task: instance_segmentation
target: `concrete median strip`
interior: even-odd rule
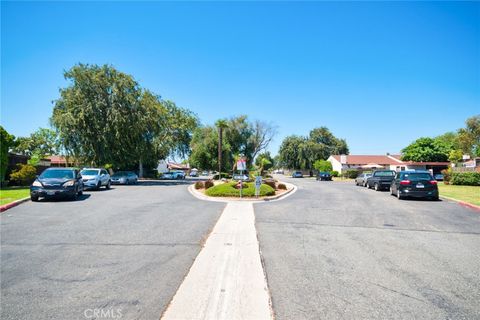
[[[204,247],[195,260],[188,274],[176,293],[167,309],[162,316],[163,320],[198,319],[227,319],[231,320],[240,319],[273,319],[270,297],[261,261],[258,242],[256,234],[254,210],[251,202],[228,202],[222,214],[206,242]]]

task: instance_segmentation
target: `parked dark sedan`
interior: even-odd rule
[[[437,182],[428,171],[401,171],[396,174],[395,178],[392,182],[390,189],[391,195],[396,195],[399,200],[409,197],[424,198],[429,198],[433,200],[439,200],[439,195]]]
[[[32,201],[38,201],[40,197],[52,197],[59,196],[68,197],[73,200],[76,200],[78,195],[82,195],[84,188],[82,177],[77,169],[71,168],[48,168],[33,182],[30,188],[30,196]]]
[[[138,181],[138,177],[134,172],[128,171],[118,171],[111,176],[111,183],[114,184],[136,184]]]
[[[332,181],[332,177],[330,173],[328,172],[319,172],[317,175],[316,180],[323,181]]]

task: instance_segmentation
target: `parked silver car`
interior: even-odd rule
[[[362,186],[367,187],[367,180],[373,175],[370,173],[361,173],[355,180],[355,184],[358,186]]]
[[[107,170],[98,168],[84,168],[80,173],[82,177],[85,190],[86,189],[99,189],[103,186],[110,190],[111,183],[111,179],[109,174],[108,174]]]
[[[111,183],[114,184],[136,184],[138,181],[138,177],[134,172],[128,171],[119,171],[114,173],[111,177]]]
[[[166,172],[162,174],[163,179],[172,179],[176,180],[181,179],[185,179],[185,172],[181,171],[169,171],[171,172]]]

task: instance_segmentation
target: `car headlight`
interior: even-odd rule
[[[62,185],[65,187],[73,186],[75,183],[75,181],[74,180],[70,180],[66,182]]]
[[[42,187],[42,184],[37,180],[35,180],[32,185],[33,186],[38,187]]]

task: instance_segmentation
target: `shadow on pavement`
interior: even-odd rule
[[[60,196],[52,197],[47,197],[39,199],[38,203],[39,202],[72,202],[83,201],[89,198],[91,196],[88,194],[83,194],[80,196],[78,196],[77,200],[73,200],[67,197],[58,197]]]

